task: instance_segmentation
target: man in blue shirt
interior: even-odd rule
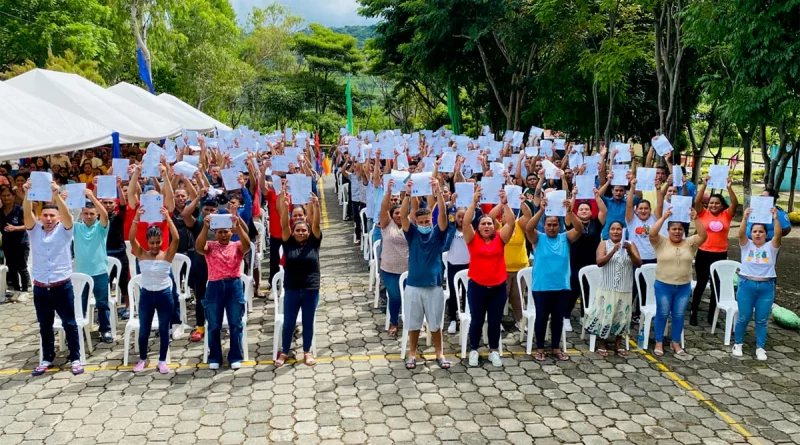
[[[409,217],[409,199],[411,199],[412,181],[408,180],[406,184],[406,191],[401,208],[402,226],[409,249],[409,267],[404,296],[404,322],[409,331],[410,349],[406,365],[409,370],[416,368],[416,357],[419,334],[425,319],[432,337],[438,364],[443,369],[449,369],[450,364],[443,355],[441,332],[444,308],[442,253],[446,242],[448,226],[444,198],[439,189],[439,182],[431,178],[432,192],[437,201],[438,215],[436,227],[432,223],[431,211],[425,207],[415,211],[416,222],[412,223]]]
[[[623,227],[626,227],[626,188],[623,186],[612,186],[612,198],[605,196],[604,195],[611,182],[610,177],[599,190],[600,195],[607,208],[606,222],[600,237],[604,240],[608,239],[608,234],[609,228],[613,222],[618,222],[622,223]],[[608,174],[613,176],[613,173]],[[634,206],[637,204],[634,201]]]
[[[776,206],[779,219],[781,224],[782,236],[787,236],[791,231],[791,223],[787,213]],[[766,189],[759,195],[764,197],[769,196],[773,197],[775,204],[777,204],[778,194],[774,189]],[[767,241],[770,241],[774,236],[774,229],[775,231],[774,223],[765,224],[767,231]],[[748,221],[746,229],[748,239],[752,238],[751,237],[752,223]]]

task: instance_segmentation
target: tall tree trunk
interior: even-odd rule
[[[151,61],[151,54],[147,45],[147,36],[146,29],[140,28],[141,22],[139,15],[138,2],[134,2],[130,5],[131,25],[137,46],[141,51],[144,58],[148,76],[151,82],[154,82],[152,74]]]
[[[792,158],[792,167],[790,191],[789,199],[788,204],[788,212],[794,212],[794,201],[798,175],[798,165],[800,158],[800,150],[795,149],[794,154]],[[795,142],[793,148],[796,147],[800,144],[800,137]]]
[[[751,182],[752,178],[752,141],[753,133],[752,129],[748,129],[737,125],[742,141],[744,156],[743,192],[744,196],[744,208],[749,207],[750,202],[750,198],[752,194],[752,186]]]
[[[617,88],[612,85],[609,89],[609,102],[608,111],[607,122],[604,134],[607,145],[610,144],[611,138],[611,133],[615,100],[615,97]]]
[[[595,149],[599,151],[600,139],[600,123],[599,108],[598,85],[597,80],[595,79],[592,86],[593,97],[594,107],[594,127],[595,125],[594,143]]]

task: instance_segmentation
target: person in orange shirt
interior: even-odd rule
[[[695,258],[695,266],[697,282],[693,292],[691,307],[690,325],[698,326],[698,312],[701,299],[710,278],[710,268],[713,263],[727,259],[728,243],[728,238],[731,222],[736,213],[738,205],[737,197],[733,189],[730,177],[727,182],[727,188],[730,199],[730,206],[721,194],[710,194],[707,209],[703,203],[706,186],[710,176],[706,176],[704,183],[700,186],[695,201],[695,209],[697,213],[697,221],[704,226],[708,234],[706,241],[700,246]],[[712,294],[710,300],[707,321],[711,321],[716,308],[716,296],[712,285]]]
[[[82,164],[82,169],[83,173],[79,175],[79,181],[87,185],[87,189],[93,187],[93,180],[94,176],[91,161],[87,160]]]

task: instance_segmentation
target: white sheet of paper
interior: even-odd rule
[[[535,136],[541,138],[544,132],[544,129],[534,126],[532,126],[530,132],[530,134]]]
[[[199,163],[199,155],[184,155],[183,158],[183,162],[186,162],[192,165],[197,166]]]
[[[651,143],[658,155],[663,156],[673,150],[672,146],[668,139],[663,135],[659,135],[656,139],[652,139]]]
[[[540,143],[540,148],[539,152],[540,156],[542,156],[549,157],[553,155],[553,142],[550,140],[541,140]]]
[[[392,188],[392,195],[399,195],[404,190],[407,179],[409,179],[410,175],[407,171],[392,170],[390,176],[394,181],[394,184]]]
[[[434,162],[435,164],[436,158],[435,156],[429,156],[422,159],[423,163],[423,167],[422,172],[428,173],[432,173],[435,167]]]
[[[460,208],[462,207],[466,208],[470,206],[472,202],[474,195],[474,188],[475,184],[472,182],[459,182],[455,184],[455,193],[457,194],[456,201],[456,207]]]
[[[180,174],[187,178],[187,179],[191,179],[195,173],[198,169],[197,167],[188,162],[184,161],[180,161],[175,164],[173,168],[176,174]]]
[[[77,183],[73,184],[68,184],[65,186],[68,194],[65,201],[69,209],[81,209],[84,207],[86,200],[84,193],[85,187],[86,189],[86,184],[82,183]]]
[[[710,177],[707,186],[713,189],[727,189],[727,183],[729,175],[729,165],[710,165],[708,173]]]
[[[568,163],[570,168],[574,169],[582,167],[584,163],[584,158],[581,152],[574,153],[570,153],[568,157]]]
[[[158,156],[148,153],[143,156],[142,169],[141,175],[145,177],[160,177],[160,173],[158,168],[160,160]]]
[[[563,202],[566,198],[566,191],[562,190],[556,190],[550,192],[546,194],[547,203],[547,207],[545,209],[545,216],[555,216],[566,217],[566,209],[563,204]]]
[[[553,143],[554,145],[555,150],[565,150],[566,139],[554,139]]]
[[[636,177],[637,181],[636,186],[636,191],[655,191],[655,186],[656,170],[657,169],[653,168],[640,167],[636,169]]]
[[[768,224],[773,223],[774,218],[771,213],[771,210],[774,205],[774,199],[769,196],[758,196],[752,195],[750,202],[750,207],[752,210],[747,222],[754,223]]]
[[[671,198],[671,215],[668,221],[676,221],[686,223],[691,222],[690,211],[693,205],[693,201],[690,196],[674,195]]]
[[[212,214],[210,221],[210,230],[223,229],[230,229],[233,227],[232,216],[231,214]]]
[[[222,169],[220,173],[222,178],[225,189],[229,191],[241,189],[241,185],[238,180],[240,173],[239,171],[233,168],[229,168],[227,169]]]
[[[502,177],[484,177],[481,181],[481,197],[480,204],[500,204],[500,196],[499,191],[503,188],[504,180]]]
[[[283,155],[276,155],[271,157],[271,167],[273,171],[282,172],[288,172],[289,168],[289,164],[291,161],[289,156]]]
[[[628,186],[629,182],[627,178],[627,173],[630,169],[629,165],[625,164],[616,164],[612,166],[612,170],[614,175],[611,182],[611,186]]]
[[[130,179],[129,175],[127,170],[130,164],[129,159],[116,158],[112,160],[112,168],[115,175],[120,177],[124,182]]]
[[[142,208],[144,209],[144,213],[140,218],[142,222],[149,223],[157,223],[163,221],[163,216],[161,213],[161,209],[163,206],[163,195],[147,194],[143,194],[140,199]]]
[[[427,172],[411,174],[412,186],[412,197],[423,196],[427,196],[432,194],[432,188],[430,183],[432,174]]]
[[[273,187],[274,190],[276,194],[280,194],[282,191],[282,180],[280,176],[276,175],[271,175],[271,179]]]
[[[542,160],[542,166],[545,171],[545,179],[557,179],[556,174],[558,169],[551,161],[547,160]]]
[[[579,153],[584,153],[584,145],[582,144],[576,144],[571,147],[571,149],[576,151]]]
[[[534,147],[525,147],[525,151],[526,157],[534,157],[538,155],[538,147]]]
[[[630,144],[625,144],[619,143],[614,147],[617,151],[614,160],[615,163],[629,162],[631,161]]]
[[[446,173],[453,173],[456,160],[457,154],[453,152],[449,152],[442,155],[441,162],[439,166],[439,172]]]
[[[589,175],[597,176],[599,173],[599,165],[601,161],[600,155],[593,155],[591,156],[584,156],[584,161],[586,168],[584,174]]]
[[[247,158],[247,152],[239,154],[231,159],[231,167],[241,172],[246,172],[248,171],[246,162]]]
[[[48,202],[52,201],[53,193],[51,186],[52,180],[52,174],[48,172],[30,172],[31,187],[28,189],[27,198],[30,201],[37,201]]]
[[[479,152],[476,150],[471,150],[466,153],[465,156],[464,166],[470,169],[473,173],[481,171],[481,166],[479,160]]]
[[[293,204],[305,204],[311,201],[312,188],[311,177],[304,174],[289,174],[287,177],[287,185],[289,193],[291,193]]]
[[[578,191],[576,199],[595,199],[594,193],[595,183],[595,176],[591,175],[581,175],[574,177],[575,185]]]
[[[99,199],[117,199],[117,177],[114,175],[102,175],[97,177],[96,196]]]
[[[288,126],[285,130],[285,142],[286,140],[287,144],[291,144],[292,143],[293,135],[292,128],[288,128]]]
[[[510,208],[515,209],[519,209],[521,202],[519,198],[523,191],[521,186],[513,185],[505,185],[505,191]]]
[[[505,169],[502,163],[498,162],[491,162],[490,165],[490,171],[492,171],[493,175],[497,176],[502,177],[503,173]]]
[[[682,169],[680,165],[673,165],[672,169],[673,181],[673,186],[678,187],[682,187],[683,185],[683,173]]]

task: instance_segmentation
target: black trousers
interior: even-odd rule
[[[3,251],[8,269],[7,276],[7,282],[10,288],[16,291],[22,291],[27,292],[30,288],[31,282],[27,264],[30,253],[30,245],[27,243],[22,243],[18,244],[4,244]]]
[[[698,249],[695,259],[695,267],[697,283],[693,293],[691,308],[693,313],[698,312],[702,296],[709,282],[710,276],[710,268],[713,263],[727,259],[727,252],[710,252]],[[712,285],[708,314],[712,317],[716,307],[716,294]],[[715,284],[718,286],[718,279]]]

